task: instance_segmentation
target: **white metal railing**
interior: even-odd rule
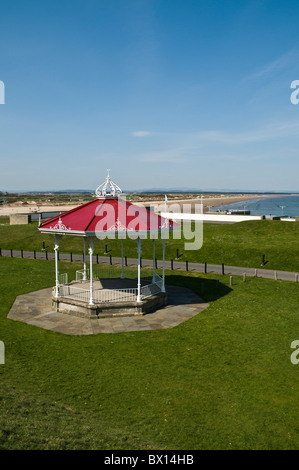
[[[136,300],[138,292],[138,287],[134,288],[108,289],[97,289],[93,291],[93,299],[95,303],[108,302],[123,302]],[[59,274],[59,296],[69,298],[85,302],[89,302],[90,298],[90,290],[88,289],[68,284],[68,273]],[[149,283],[140,287],[141,298],[146,298],[154,295],[162,291],[163,284],[163,280],[161,276],[155,272],[154,281],[153,279],[153,275],[149,276],[149,271],[147,270],[141,272],[141,281]],[[93,279],[110,278],[119,278],[121,274],[121,269],[97,268],[93,274]],[[123,271],[126,279],[137,279],[137,270],[128,268]],[[76,270],[76,281],[80,281],[84,279],[84,270]],[[89,277],[89,269],[87,269],[86,274],[87,280]]]
[[[99,279],[104,278],[108,279],[115,278],[120,278],[121,276],[121,269],[119,268],[109,269],[111,268],[95,268],[94,271],[94,278],[98,278]]]
[[[136,300],[137,294],[137,288],[129,288],[125,289],[98,289],[93,292],[93,298],[94,302],[98,303],[105,302],[128,301],[132,301]],[[81,288],[70,285],[61,285],[59,288],[59,296],[85,302],[89,302],[90,298],[90,290]]]
[[[128,288],[126,289],[104,289],[96,290],[94,293],[94,301],[102,303],[103,302],[118,302],[135,301],[137,296],[137,288]]]
[[[121,268],[93,268],[93,279],[101,279],[106,278],[104,279],[120,278],[122,273]],[[124,268],[124,277],[128,279],[137,279],[138,274],[137,273],[137,269],[131,268]],[[152,276],[149,270],[141,270],[141,280],[146,281],[152,282]],[[84,270],[82,269],[76,271],[76,280],[79,281],[84,279]],[[86,279],[90,279],[90,273],[89,269],[86,269]],[[157,278],[161,278],[156,272],[155,277]]]
[[[90,291],[86,289],[84,289],[70,285],[61,285],[59,288],[59,296],[62,297],[72,297],[73,299],[85,302],[89,302],[90,298]]]
[[[160,292],[162,288],[162,284],[161,287],[157,284],[159,283],[152,283],[141,287],[141,294],[142,298],[146,298],[154,295]]]
[[[84,270],[77,270],[76,273],[76,281],[80,281],[84,279]],[[86,279],[89,279],[89,269],[87,269],[86,272]]]
[[[59,284],[67,284],[68,282],[68,273],[62,273],[64,274],[59,274]]]

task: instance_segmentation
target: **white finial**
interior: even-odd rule
[[[96,196],[100,198],[100,197],[113,196],[111,197],[119,196],[122,192],[122,191],[118,185],[111,181],[110,174],[110,169],[107,169],[107,176],[105,182],[100,185],[96,190]]]

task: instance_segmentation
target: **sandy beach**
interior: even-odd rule
[[[78,206],[78,204],[48,205],[37,204],[25,205],[21,203],[15,203],[13,204],[6,204],[0,207],[0,216],[7,216],[15,214],[22,214],[46,212],[64,212],[69,210]],[[244,202],[250,200],[278,196],[277,194],[270,195],[250,194],[227,195],[208,197],[210,196],[203,196],[202,201],[204,208],[204,212],[208,212],[211,208],[236,202]],[[180,205],[187,204],[191,204],[192,209],[197,202],[198,205],[201,201],[201,195],[193,199],[179,199],[169,196],[168,198],[167,207],[174,203]],[[158,201],[151,200],[139,202],[133,202],[137,205],[152,206],[160,206],[160,209],[164,210],[165,204],[164,198]]]
[[[23,206],[25,205],[9,204],[5,204],[4,206],[0,206],[0,216],[7,216],[17,214],[28,214],[44,212],[63,212],[71,209],[77,206],[73,204],[65,205],[37,205],[39,206],[33,205],[29,205]]]
[[[249,200],[253,200],[257,199],[273,197],[279,195],[271,195],[249,194],[234,195],[210,196],[202,196],[204,197],[199,196],[195,198],[183,199],[168,198],[167,206],[170,206],[172,204],[177,204],[181,205],[186,204],[191,204],[192,211],[195,204],[200,204],[202,201],[203,207],[203,211],[207,212],[214,207],[218,207],[219,206],[237,202],[245,202]],[[156,201],[152,201],[147,201],[141,203],[144,205],[158,205],[164,211],[165,204],[165,200]]]

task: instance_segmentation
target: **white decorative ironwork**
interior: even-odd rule
[[[109,172],[110,172],[110,169],[107,170],[108,173],[105,182],[100,185],[96,190],[96,196],[100,198],[102,197],[111,196],[115,197],[116,196],[120,195],[122,192],[121,188],[115,183],[111,180]]]
[[[67,227],[66,226],[62,221],[60,216],[58,222],[58,223],[53,226],[51,226],[48,228],[55,230],[59,230],[68,231],[72,229]]]
[[[118,217],[116,223],[109,228],[108,227],[108,231],[123,231],[127,230],[127,229],[125,225],[123,225],[119,219]],[[132,228],[128,229],[128,230],[132,230]]]

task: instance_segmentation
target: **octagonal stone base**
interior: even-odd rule
[[[63,313],[85,318],[92,319],[115,317],[132,316],[141,316],[153,312],[158,309],[167,305],[167,293],[158,293],[139,302],[135,301],[117,302],[109,302],[97,303],[94,305],[90,305],[87,303],[82,301],[60,297],[56,298],[52,295],[52,308],[57,312]]]

